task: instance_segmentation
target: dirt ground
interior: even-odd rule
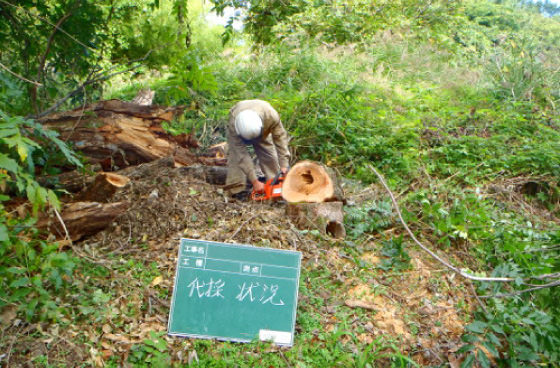
[[[312,270],[327,269],[337,286],[335,292],[313,291],[325,299],[326,306],[317,311],[323,315],[324,331],[335,331],[339,322],[333,316],[333,308],[349,308],[350,312],[366,312],[366,320],[360,319],[359,340],[366,345],[383,334],[401,341],[400,349],[421,365],[449,363],[455,365],[463,327],[468,321],[472,302],[470,286],[414,248],[408,250],[412,267],[405,270],[382,270],[376,267],[381,260],[379,241],[384,234],[374,234],[362,241],[354,253],[359,257],[349,256],[346,242],[299,230],[286,218],[283,203],[243,202],[228,198],[220,187],[211,185],[186,174],[181,169],[164,168],[155,175],[132,179],[131,183],[115,196],[114,201],[127,201],[130,206],[126,214],[118,218],[104,231],[71,245],[72,252],[106,270],[104,276],[93,278],[90,274],[78,272],[72,282],[79,284],[95,283],[96,288],[110,294],[99,313],[89,311],[91,318],[81,316],[72,322],[70,315],[60,323],[44,323],[28,324],[11,316],[4,316],[0,341],[4,348],[1,366],[35,366],[39,356],[54,364],[103,366],[108,360],[125,366],[132,347],[157,332],[166,332],[179,242],[181,237],[302,251],[303,274],[300,287],[309,287]],[[168,345],[173,361],[184,363],[193,362],[190,340],[168,337],[162,334]],[[347,188],[348,202],[357,205],[380,195],[378,188]],[[396,225],[385,233],[400,233],[400,227]],[[71,304],[80,297],[72,296],[63,303]]]

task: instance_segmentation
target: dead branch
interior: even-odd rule
[[[394,196],[383,177],[373,166],[369,165],[368,166],[375,174],[379,179],[381,183],[386,190],[390,197],[397,213],[399,219],[406,231],[417,245],[419,246],[431,256],[439,262],[454,272],[467,279],[476,281],[495,282],[514,282],[515,278],[503,277],[481,277],[472,275],[452,265],[440,257],[423,244],[417,239],[404,220],[401,213],[399,205],[398,205]],[[546,284],[538,287],[526,289],[520,292],[525,292],[539,289],[539,288],[556,286],[560,284],[560,280]],[[525,279],[524,280],[544,278],[558,278],[560,274],[550,274],[546,275],[542,275],[532,276]]]
[[[240,231],[245,225],[257,217],[258,217],[259,213],[256,213],[248,219],[244,221],[232,235],[225,241],[226,243],[232,240]]]
[[[1,63],[0,62],[0,67],[7,71],[7,72],[11,74],[17,78],[23,81],[33,84],[37,86],[42,86],[42,84],[35,81],[30,80],[12,71],[7,67]]]
[[[479,296],[479,298],[485,298],[483,299],[492,298],[497,298],[508,297],[517,296],[522,294],[525,293],[542,289],[549,288],[557,286],[560,286],[560,280],[557,280],[546,284],[540,285],[509,293],[502,293],[489,295]]]
[[[37,72],[36,81],[39,82],[41,81],[47,58],[49,53],[56,33],[60,28],[60,27],[72,14],[74,8],[72,8],[64,15],[58,20],[53,29],[48,39],[46,47],[44,52],[40,60]],[[37,85],[31,88],[30,94],[31,99],[31,103],[35,109],[36,114],[37,112]]]
[[[87,86],[96,83],[105,81],[117,75],[125,73],[133,70],[142,65],[138,64],[130,67],[124,70],[116,72],[106,75],[87,80],[75,89],[49,107],[49,108],[34,116],[28,116],[31,118],[38,119],[47,115],[59,108],[59,107],[69,99],[75,96],[83,89]],[[140,62],[146,60],[153,50],[150,50],[145,56],[139,59],[133,60],[128,63],[129,65],[136,62]],[[112,67],[109,71],[113,69]]]

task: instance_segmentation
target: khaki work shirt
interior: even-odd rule
[[[237,164],[245,174],[251,182],[257,180],[254,165],[249,153],[247,146],[235,130],[235,119],[240,112],[246,110],[253,110],[258,114],[262,121],[263,125],[262,136],[259,140],[266,140],[270,134],[276,151],[280,168],[287,168],[289,165],[290,153],[288,147],[289,137],[281,122],[279,114],[268,102],[260,100],[246,100],[238,103],[230,110],[228,129],[228,144],[229,150],[233,151],[230,157],[234,158],[238,160]],[[228,167],[231,164],[235,165],[237,163],[228,163]]]

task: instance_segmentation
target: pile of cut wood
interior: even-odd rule
[[[46,116],[40,120],[43,125],[59,132],[61,139],[69,143],[87,158],[87,170],[75,170],[40,179],[41,185],[65,189],[69,193],[62,198],[64,205],[60,213],[53,210],[39,218],[38,227],[46,229],[60,239],[77,240],[102,230],[118,216],[127,211],[128,203],[123,201],[112,202],[113,195],[127,185],[134,185],[135,178],[143,178],[150,175],[155,176],[164,168],[174,167],[191,176],[212,184],[224,185],[226,176],[225,159],[226,148],[224,144],[214,146],[205,152],[198,152],[200,146],[192,134],[170,135],[161,126],[162,122],[170,122],[184,111],[182,107],[165,107],[145,105],[117,100],[102,101],[73,110]],[[289,172],[284,182],[283,197],[288,202],[286,212],[295,225],[303,229],[318,229],[321,233],[340,238],[345,236],[343,221],[343,195],[336,176],[332,170],[316,162],[304,161],[295,165]]]
[[[129,184],[130,178],[157,170],[157,166],[166,166],[177,167],[199,165],[218,167],[214,170],[223,176],[225,157],[220,152],[208,153],[194,153],[200,146],[192,134],[169,135],[161,126],[162,122],[169,122],[182,113],[184,107],[164,107],[139,104],[117,100],[109,100],[99,102],[69,111],[49,115],[39,120],[44,126],[59,132],[61,139],[69,143],[86,157],[88,164],[86,170],[75,170],[40,179],[42,186],[64,188],[69,194],[63,198],[64,204],[61,213],[52,212],[39,219],[38,227],[47,229],[58,238],[77,240],[104,228],[127,209],[127,204],[123,202],[110,203],[112,195],[118,190]]]

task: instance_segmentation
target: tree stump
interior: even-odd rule
[[[343,191],[338,182],[337,177],[333,170],[320,163],[311,161],[301,161],[292,167],[287,174],[282,189],[282,197],[289,203],[300,202],[317,203],[333,201],[344,201]]]
[[[344,238],[346,233],[343,223],[343,211],[344,197],[335,172],[331,169],[319,163],[311,161],[301,161],[291,168],[285,178],[282,189],[282,196],[288,203],[286,210],[287,214],[299,229],[315,229],[323,234],[327,234],[337,238]]]
[[[322,203],[288,203],[286,209],[287,214],[295,225],[300,229],[315,229],[324,234],[329,235],[335,238],[345,238],[346,232],[343,223],[343,202],[324,202]]]
[[[120,189],[127,185],[130,181],[129,177],[112,173],[102,172],[96,176],[93,182],[83,191],[78,194],[74,199],[77,201],[85,201],[106,202]]]

